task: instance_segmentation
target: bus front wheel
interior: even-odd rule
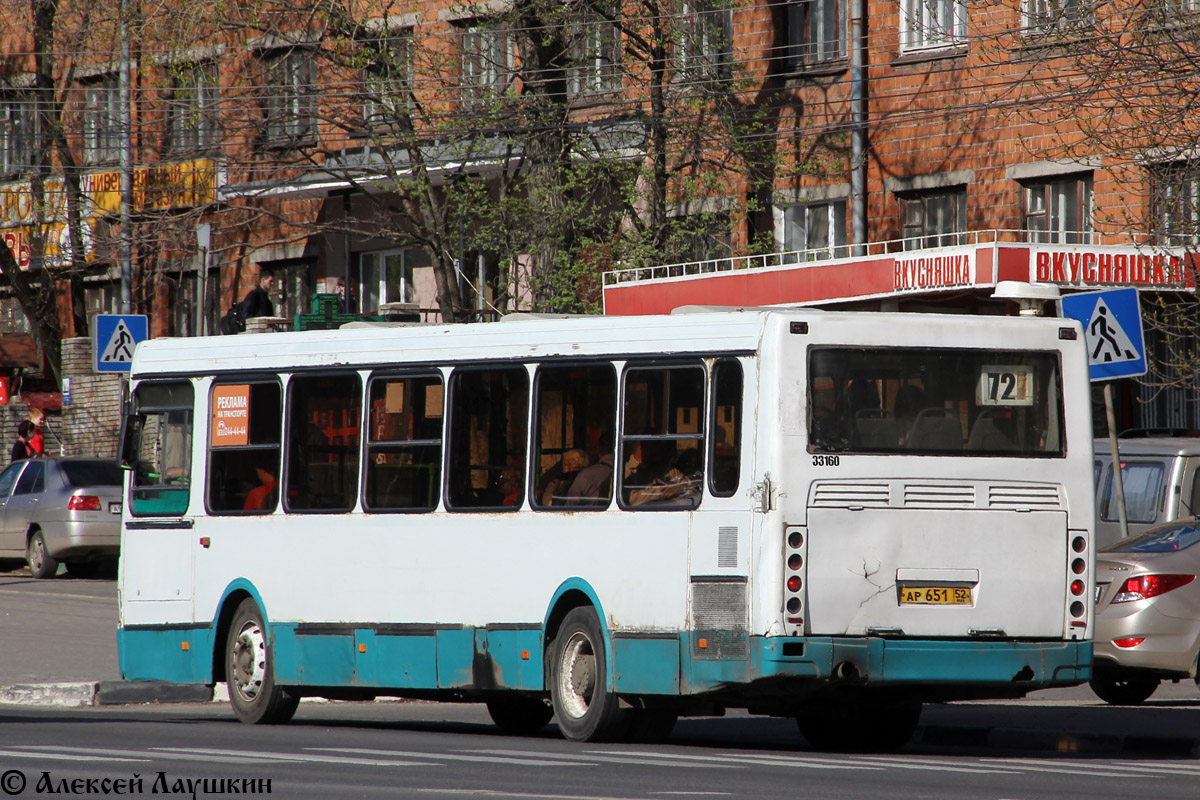
[[[276,685],[274,681],[273,655],[268,644],[263,616],[254,600],[247,598],[240,603],[234,614],[226,643],[225,660],[230,701],[235,713],[241,721],[252,724],[274,724],[286,722],[293,716],[299,703],[299,697]]]
[[[593,742],[619,740],[628,727],[628,713],[619,707],[618,697],[607,690],[607,665],[603,635],[595,611],[589,607],[581,607],[572,610],[567,614],[554,642],[550,669],[552,703],[557,724],[566,739]]]

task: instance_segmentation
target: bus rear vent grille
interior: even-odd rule
[[[955,485],[929,484],[906,484],[904,488],[903,505],[907,507],[934,508],[970,508],[974,506],[975,500],[974,486],[961,484]]]
[[[888,483],[820,482],[813,487],[812,502],[813,507],[886,507],[890,505],[890,488]]]
[[[993,485],[989,487],[988,504],[990,508],[1005,509],[1018,509],[1022,508],[1048,510],[1056,510],[1064,508],[1058,486],[1046,485],[1018,485]]]
[[[746,627],[746,583],[742,581],[693,581],[692,588],[694,637],[693,642],[694,657],[698,659],[715,659],[746,658],[748,654],[748,641]]]

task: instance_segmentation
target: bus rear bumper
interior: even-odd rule
[[[929,687],[962,688],[964,696],[985,696],[993,689],[999,697],[1038,689],[1079,685],[1092,677],[1092,641],[1003,640],[984,641],[819,637],[752,637],[750,667],[758,679],[815,678],[817,682],[899,687],[920,685]]]

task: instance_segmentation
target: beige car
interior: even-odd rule
[[[1118,705],[1139,704],[1150,696],[1162,680],[1196,679],[1200,636],[1200,545],[1200,519],[1190,516],[1158,526],[1103,548],[1096,557],[1096,616],[1092,689],[1104,701]]]

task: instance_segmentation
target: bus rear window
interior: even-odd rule
[[[808,428],[810,452],[888,453],[922,455],[1019,456],[1055,456],[1063,454],[1061,381],[1056,352],[986,350],[819,347],[809,351]]]

